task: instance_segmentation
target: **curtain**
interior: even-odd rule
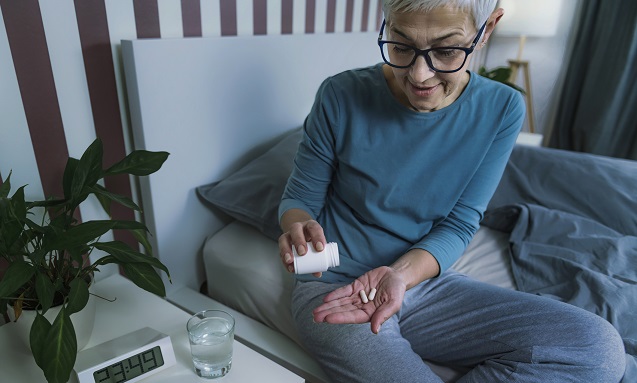
[[[567,69],[567,73],[549,142],[549,146],[557,148],[637,160],[637,0],[580,0],[581,4],[580,21]]]

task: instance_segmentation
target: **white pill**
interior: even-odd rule
[[[360,296],[363,303],[368,303],[369,301],[367,296],[364,290],[361,290],[359,293]]]
[[[371,290],[368,298],[370,301],[374,300],[374,298],[376,294],[377,290],[375,288],[371,288],[373,289]]]

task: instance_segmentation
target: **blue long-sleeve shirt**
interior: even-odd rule
[[[408,109],[393,96],[384,78],[381,65],[348,71],[326,79],[318,90],[314,104],[304,124],[304,135],[295,158],[294,166],[279,207],[279,217],[288,209],[297,208],[305,210],[322,225],[327,241],[339,244],[340,266],[325,272],[320,280],[327,282],[340,281],[348,282],[376,267],[390,264],[412,248],[424,249],[435,257],[443,271],[450,267],[462,253],[478,228],[485,209],[499,182],[523,121],[525,109],[521,94],[506,86],[471,73],[467,87],[454,103],[438,111],[421,113]],[[301,280],[315,279],[310,275],[300,275]]]

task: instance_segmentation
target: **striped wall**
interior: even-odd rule
[[[6,178],[11,170],[13,188],[27,183],[27,197],[33,199],[62,194],[60,179],[68,156],[79,157],[87,146],[98,136],[105,144],[105,167],[125,156],[132,147],[119,44],[121,39],[316,33],[345,33],[378,29],[381,15],[379,0],[66,0],[0,0],[0,179]],[[104,185],[110,190],[137,199],[135,183],[126,176],[107,178]],[[81,220],[104,218],[96,201],[88,201],[80,207]],[[113,217],[121,219],[136,218],[131,210],[114,206]],[[116,239],[130,241],[123,233],[114,233]]]

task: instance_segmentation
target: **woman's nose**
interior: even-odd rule
[[[418,83],[424,83],[427,79],[431,78],[435,75],[435,71],[430,68],[424,56],[420,55],[422,56],[417,57],[414,63],[410,68],[410,75],[413,80]]]

